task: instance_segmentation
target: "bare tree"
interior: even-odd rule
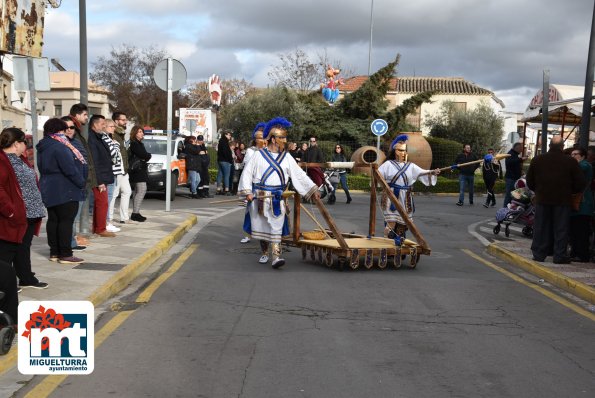
[[[298,48],[293,52],[279,55],[280,65],[274,66],[272,70],[268,73],[269,78],[278,86],[294,89],[303,94],[317,88],[322,79],[319,73],[318,67],[315,63],[311,62],[307,54],[302,50]]]
[[[249,82],[244,79],[230,79],[228,80],[222,80],[221,83],[222,93],[221,106],[225,106],[236,102],[242,99],[246,95],[255,90],[254,86]],[[202,82],[198,82],[189,88],[188,93],[189,101],[192,107],[197,108],[211,108],[211,101],[207,81]]]

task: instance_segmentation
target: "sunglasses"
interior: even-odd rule
[[[73,130],[77,129],[76,128],[75,126],[69,126],[66,128]]]

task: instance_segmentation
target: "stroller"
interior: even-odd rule
[[[8,353],[11,349],[13,340],[15,336],[15,330],[13,326],[12,318],[7,314],[1,311],[0,312],[0,355],[4,355]],[[4,298],[5,294],[4,292],[0,291],[0,301]]]
[[[333,184],[338,184],[339,180],[338,170],[334,169],[326,169],[323,174],[324,174],[324,183],[318,188],[321,193],[321,199],[328,195],[327,203],[330,205],[334,204],[336,201],[335,189]]]
[[[506,207],[499,209],[496,213],[496,218],[497,224],[493,229],[493,234],[498,235],[501,229],[502,222],[505,227],[504,233],[507,238],[510,234],[510,224],[513,223],[523,225],[522,234],[527,237],[532,238],[533,234],[533,229],[535,210],[532,201],[534,194],[526,185],[526,181],[522,178],[515,182],[515,190],[511,191],[512,198],[511,202]]]

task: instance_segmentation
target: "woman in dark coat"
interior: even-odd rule
[[[134,221],[143,222],[147,219],[140,214],[140,207],[147,191],[148,171],[147,161],[151,159],[151,154],[147,152],[142,141],[144,138],[144,132],[142,126],[136,125],[131,129],[130,137],[129,156],[129,179],[132,186],[134,186],[133,201],[133,210],[130,219]]]
[[[200,170],[201,160],[199,155],[200,147],[196,144],[195,137],[191,136],[186,138],[184,147],[183,152],[185,155],[186,170],[188,175],[188,181],[190,185],[191,197],[194,198],[202,199],[202,196],[198,194],[197,190],[200,182],[200,176],[199,172]]]
[[[37,144],[37,164],[40,175],[40,187],[42,198],[48,213],[48,220],[46,224],[47,238],[50,249],[50,260],[68,264],[78,264],[85,261],[73,256],[71,241],[74,220],[78,210],[79,202],[84,200],[84,191],[87,177],[84,173],[84,165],[86,161],[80,151],[73,146],[63,132],[69,127],[64,121],[53,117],[44,124],[44,138]]]

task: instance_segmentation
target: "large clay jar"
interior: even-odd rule
[[[408,138],[407,144],[408,160],[409,161],[424,169],[430,169],[432,162],[432,152],[431,147],[427,141],[423,136],[421,132],[407,132],[398,134],[406,134]]]
[[[370,169],[370,165],[378,161],[379,165],[383,163],[386,159],[386,155],[375,147],[373,146],[364,146],[359,148],[352,154],[351,159],[355,164],[352,170],[352,174],[362,174],[371,175]]]

